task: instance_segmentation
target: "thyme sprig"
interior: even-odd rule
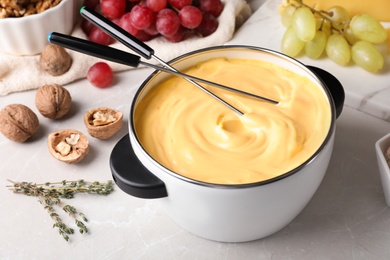
[[[67,226],[62,220],[55,210],[55,206],[60,207],[64,211],[73,219],[81,234],[89,232],[84,222],[88,221],[85,215],[77,210],[74,206],[62,202],[61,198],[69,199],[74,198],[75,193],[83,193],[103,195],[109,195],[114,189],[114,184],[111,180],[104,183],[96,182],[85,182],[85,180],[53,182],[47,182],[42,184],[38,184],[30,182],[16,182],[11,180],[7,180],[13,185],[7,185],[7,187],[15,193],[22,194],[29,196],[36,196],[54,222],[53,228],[58,228],[60,234],[67,242],[69,239],[69,235],[74,234],[74,229]]]

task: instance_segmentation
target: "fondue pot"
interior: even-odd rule
[[[110,157],[110,165],[113,178],[120,189],[134,197],[150,199],[159,199],[168,215],[181,227],[196,235],[207,239],[224,242],[241,242],[259,239],[274,233],[287,225],[303,210],[318,188],[327,169],[332,152],[335,136],[335,121],[342,111],[344,100],[344,91],[338,80],[327,72],[315,67],[306,66],[294,59],[277,52],[257,47],[235,45],[214,47],[198,50],[181,56],[168,63],[180,71],[200,62],[219,57],[261,60],[278,65],[306,77],[319,87],[324,89],[330,104],[331,116],[331,124],[327,135],[319,149],[301,165],[292,170],[274,178],[259,182],[246,184],[229,185],[208,183],[188,178],[171,171],[159,163],[145,151],[137,136],[133,119],[135,109],[146,93],[169,75],[163,72],[155,71],[145,80],[138,90],[132,102],[129,117],[129,134],[123,137],[115,146]]]

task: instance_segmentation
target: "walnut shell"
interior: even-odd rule
[[[39,125],[39,120],[35,113],[29,108],[21,104],[10,104],[3,108],[0,112],[0,130],[4,136],[11,140],[18,142],[23,142],[30,138],[38,129]]]
[[[41,53],[40,58],[40,65],[42,69],[46,71],[50,74],[54,76],[58,76],[63,74],[68,71],[72,63],[72,59],[68,52],[61,46],[56,45],[52,44],[47,44]]]
[[[49,134],[48,139],[48,145],[49,151],[53,157],[68,164],[72,164],[80,162],[89,152],[89,141],[86,136],[82,133],[76,130],[70,129],[63,129]]]
[[[70,110],[72,103],[72,99],[70,93],[66,89],[61,86],[56,84],[46,85],[39,87],[36,93],[35,99],[35,103],[36,107],[43,116],[52,119],[59,119],[66,115]]]
[[[99,107],[90,110],[85,114],[84,119],[84,123],[87,128],[88,132],[90,135],[99,139],[107,139],[111,137],[121,129],[122,125],[123,114],[119,111],[106,107]]]

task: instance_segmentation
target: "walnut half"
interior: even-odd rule
[[[90,110],[85,114],[84,118],[84,122],[90,135],[99,139],[107,139],[111,137],[121,129],[122,125],[123,114],[120,111],[105,107],[95,108]]]
[[[80,132],[76,130],[68,129],[61,130],[51,133],[48,137],[48,144],[49,150],[53,157],[61,161],[65,162],[69,164],[73,164],[81,161],[88,154],[89,150],[89,142],[85,135]]]

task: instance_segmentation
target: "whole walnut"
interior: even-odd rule
[[[54,76],[58,76],[63,74],[68,71],[72,63],[72,59],[68,52],[61,46],[56,45],[52,44],[47,44],[49,45],[46,45],[42,52],[40,56],[40,65],[42,69],[46,71],[50,74]]]
[[[36,107],[43,116],[52,119],[59,119],[66,115],[70,111],[72,103],[72,99],[70,94],[68,90],[57,84],[53,84],[51,85],[45,85],[38,88],[36,94],[35,99],[35,103]]]
[[[35,113],[29,108],[21,104],[10,104],[3,108],[0,112],[0,130],[4,136],[11,140],[18,142],[23,142],[30,138],[38,129],[39,125],[39,120]]]

